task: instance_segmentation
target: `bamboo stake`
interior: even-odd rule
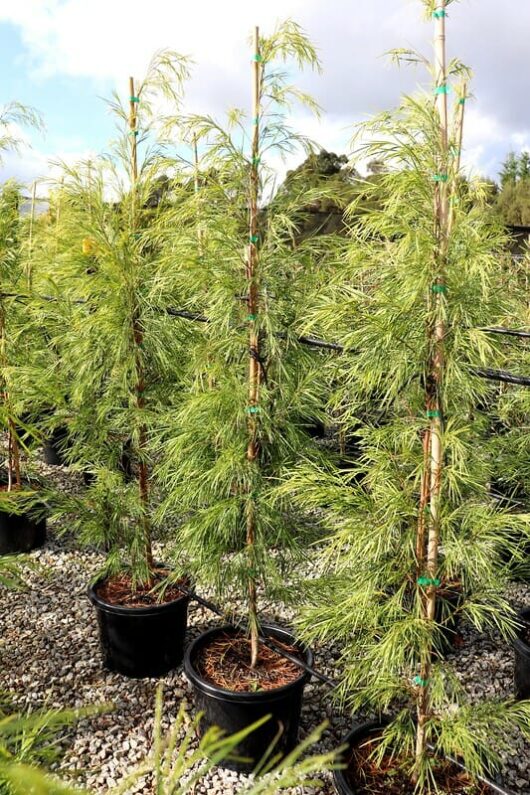
[[[418,515],[416,550],[417,570],[418,577],[422,574],[425,543],[426,519],[426,511],[429,503],[430,493],[430,476],[429,465],[431,454],[431,429],[427,428],[424,433],[423,442],[423,468],[420,492],[420,499]],[[448,237],[452,230],[454,219],[454,204],[457,198],[457,179],[460,171],[462,150],[465,113],[465,104],[467,96],[467,83],[463,82],[459,100],[455,134],[456,146],[456,152],[454,164],[454,180],[451,186],[451,194],[449,201]],[[429,398],[426,402],[427,411],[432,410],[433,406]]]
[[[429,519],[425,570],[429,582],[423,602],[423,617],[434,627],[436,610],[438,557],[440,540],[440,503],[443,460],[441,391],[444,367],[444,346],[445,330],[443,294],[445,290],[445,270],[450,229],[448,147],[448,104],[447,100],[446,15],[447,0],[438,0],[434,14],[434,41],[436,104],[440,128],[440,155],[438,159],[438,178],[435,184],[435,231],[437,239],[435,257],[434,327],[431,334],[432,346],[430,371],[428,377],[426,405],[430,422],[428,437],[430,456],[428,481]],[[416,760],[415,777],[419,776],[427,748],[427,724],[430,714],[430,680],[432,661],[432,642],[422,658],[417,708]],[[425,561],[422,549],[420,553],[419,564]]]
[[[32,287],[32,265],[33,243],[33,235],[35,218],[36,204],[36,197],[37,181],[35,180],[32,187],[29,229],[28,242],[28,262],[26,275],[28,291],[31,291]]]
[[[152,548],[150,523],[148,515],[149,494],[148,471],[145,456],[147,444],[147,429],[144,422],[140,424],[138,444],[139,472],[139,491],[142,508],[142,523],[143,527],[145,556],[149,570],[152,571],[154,566]],[[138,119],[137,106],[139,98],[135,93],[135,78],[129,77],[129,121],[131,185],[131,225],[133,237],[137,232],[138,226],[137,200],[138,162],[137,142],[138,134]],[[132,326],[135,349],[135,360],[136,374],[135,397],[137,411],[142,412],[145,408],[145,377],[142,350],[144,336],[139,307],[136,303],[133,309]]]
[[[61,208],[62,193],[64,186],[64,177],[61,177],[60,184],[59,193],[57,197],[56,213],[55,234],[55,252],[57,256],[59,247],[59,226],[61,214],[62,206]]]
[[[259,451],[257,436],[261,374],[259,362],[260,350],[257,323],[259,309],[258,268],[259,264],[258,245],[259,151],[259,126],[261,79],[259,28],[254,29],[254,55],[252,63],[252,117],[253,129],[251,147],[249,214],[249,242],[247,252],[248,305],[249,339],[249,356],[248,433],[247,460],[251,466],[257,462]],[[253,497],[249,494],[247,513],[246,542],[249,568],[248,590],[249,617],[251,640],[251,667],[255,667],[258,658],[259,644],[259,630],[257,612],[257,601],[255,572],[255,552],[256,510]]]
[[[197,137],[194,133],[192,142],[193,150],[194,174],[194,192],[196,199],[196,216],[197,232],[199,257],[203,257],[203,232],[200,221],[201,219],[199,204],[199,195],[200,191],[199,176],[199,162]]]

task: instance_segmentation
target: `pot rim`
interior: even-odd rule
[[[300,677],[278,688],[256,692],[240,692],[227,689],[206,681],[199,673],[195,667],[193,658],[200,648],[210,637],[225,632],[242,631],[230,624],[211,627],[203,632],[186,647],[184,658],[184,672],[192,685],[213,699],[250,704],[277,700],[290,690],[305,684],[310,679],[310,673],[302,668]],[[314,656],[311,650],[295,639],[294,635],[287,629],[270,623],[262,623],[260,627],[263,633],[272,637],[277,636],[279,640],[288,639],[296,645],[305,657],[305,663],[312,667]]]
[[[105,601],[97,594],[96,589],[106,578],[103,576],[87,587],[87,595],[89,600],[98,610],[113,615],[136,616],[147,616],[151,614],[160,614],[164,612],[170,611],[177,605],[189,602],[190,598],[187,594],[182,594],[182,596],[169,602],[139,607],[133,607],[121,605],[114,605]],[[164,564],[156,564],[156,568],[166,567]]]
[[[365,735],[373,731],[384,728],[384,721],[367,721],[363,723],[356,723],[343,739],[342,744],[348,747],[343,753],[340,761],[344,762],[344,754],[353,748],[354,741],[363,739]],[[350,795],[357,795],[346,779],[345,769],[333,769],[333,779],[334,785],[337,791]],[[477,778],[479,782],[486,785],[497,795],[514,795],[511,791],[504,788],[483,776]],[[466,771],[465,766],[457,760],[447,756],[447,759],[462,770]]]

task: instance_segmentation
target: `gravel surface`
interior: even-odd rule
[[[95,613],[86,596],[87,582],[103,561],[102,555],[96,552],[80,551],[67,536],[56,540],[52,525],[46,546],[31,555],[44,569],[30,575],[27,589],[21,592],[0,591],[1,637],[0,644],[0,690],[11,691],[17,708],[54,707],[80,707],[90,704],[113,703],[114,711],[84,720],[65,733],[66,751],[60,769],[78,773],[80,782],[103,794],[134,767],[150,750],[153,725],[154,698],[158,679],[130,680],[102,669]],[[511,697],[513,685],[513,652],[499,638],[480,635],[464,628],[462,646],[450,658],[460,679],[473,697]],[[326,685],[316,683],[307,686],[302,718],[302,737],[327,717],[331,724],[314,750],[326,750],[337,745],[351,724],[351,717],[336,712]],[[517,736],[513,739],[513,755],[506,759],[504,774],[505,785],[519,795],[530,795],[530,745]],[[164,677],[164,724],[167,728],[175,718],[183,700],[192,708],[191,690],[182,672],[178,670]],[[217,768],[195,789],[195,793],[236,793],[245,776]],[[189,613],[189,638],[218,621],[208,612],[192,603]],[[338,652],[316,649],[315,667],[332,677]],[[517,605],[530,604],[530,586],[518,584],[512,586],[510,596]],[[328,776],[324,776],[318,789],[293,789],[292,794],[333,793],[334,789]],[[56,467],[56,475],[66,488],[79,488],[80,478]],[[289,613],[278,608],[266,617],[284,625]],[[134,790],[139,793],[152,792],[145,782]]]

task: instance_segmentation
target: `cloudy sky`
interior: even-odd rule
[[[187,93],[187,108],[220,116],[230,107],[249,107],[249,32],[256,23],[266,36],[278,20],[290,17],[300,23],[318,49],[323,67],[323,75],[309,74],[296,78],[320,103],[325,111],[319,123],[297,112],[292,124],[330,150],[347,152],[353,124],[376,111],[394,106],[402,92],[410,92],[425,78],[420,69],[393,67],[383,53],[394,47],[413,47],[430,56],[432,24],[424,19],[420,0],[249,0],[180,0],[0,0],[0,105],[14,99],[40,109],[47,125],[46,136],[31,136],[32,150],[6,160],[0,179],[12,174],[27,180],[48,172],[48,159],[57,156],[71,160],[101,150],[113,132],[113,124],[101,99],[116,87],[126,97],[128,75],[142,76],[153,51],[167,46],[193,58],[195,65]],[[468,109],[466,137],[466,165],[495,178],[501,161],[509,149],[530,148],[530,51],[528,45],[530,29],[530,0],[462,0],[451,5],[448,23],[449,51],[474,69],[473,100]]]

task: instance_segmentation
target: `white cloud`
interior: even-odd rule
[[[192,56],[196,64],[187,97],[189,108],[218,115],[230,106],[249,107],[249,33],[256,22],[266,35],[278,20],[291,17],[300,22],[319,49],[324,67],[324,76],[305,75],[300,83],[316,95],[327,114],[320,130],[304,121],[303,132],[313,135],[327,147],[344,150],[350,137],[346,128],[367,115],[395,104],[401,92],[411,90],[423,77],[421,70],[391,68],[380,55],[392,47],[411,46],[430,54],[431,25],[422,20],[420,0],[268,0],[267,4],[253,0],[204,0],[189,4],[172,0],[153,0],[147,5],[139,0],[3,0],[0,6],[0,20],[17,25],[27,50],[31,79],[42,80],[63,75],[93,79],[95,94],[102,81],[110,81],[125,94],[129,73],[141,77],[153,52],[165,46]],[[530,3],[506,0],[500,14],[497,0],[465,0],[451,7],[448,23],[449,50],[475,67],[474,93],[477,97],[476,111],[471,111],[466,135],[468,163],[492,173],[510,145],[527,146],[530,132],[524,99],[530,88],[530,74],[527,69],[527,32],[530,27]]]

